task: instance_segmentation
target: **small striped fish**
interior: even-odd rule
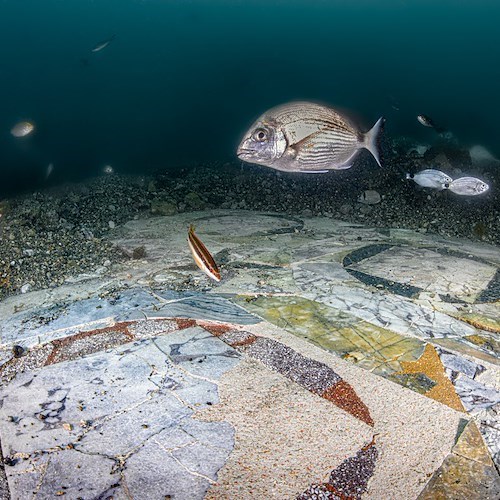
[[[350,168],[359,149],[368,149],[380,166],[380,160],[376,143],[378,134],[384,121],[381,117],[368,133],[362,133],[332,108],[309,102],[293,102],[273,108],[262,115],[251,127],[241,142],[237,153],[239,158],[250,163],[261,164],[281,171],[318,173]]]
[[[212,256],[208,250],[198,237],[194,234],[194,226],[190,225],[188,233],[188,243],[192,253],[193,258],[197,266],[211,278],[218,282],[221,279],[219,270]]]

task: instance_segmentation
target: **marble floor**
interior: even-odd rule
[[[0,480],[6,498],[141,498],[154,499],[235,498],[492,499],[500,497],[500,249],[471,241],[449,240],[431,234],[354,225],[327,218],[298,218],[280,214],[222,210],[134,220],[112,231],[110,239],[127,254],[144,246],[144,258],[128,260],[109,269],[103,265],[88,275],[68,276],[65,285],[8,298],[0,303],[0,438],[4,460]],[[191,222],[221,268],[221,283],[213,282],[194,265],[187,243],[187,229]]]

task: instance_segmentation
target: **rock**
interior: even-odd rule
[[[108,225],[110,229],[114,229],[115,227],[115,223],[114,221],[110,221],[109,220]]]
[[[308,209],[303,209],[301,213],[301,216],[308,217],[312,217],[313,213],[312,210]]]
[[[145,257],[146,255],[146,251],[144,246],[140,246],[135,248],[132,253],[132,258],[135,259],[141,259]]]
[[[353,212],[353,208],[352,205],[347,204],[343,204],[340,208],[339,211],[344,215],[348,215],[352,213]]]
[[[28,282],[21,287],[21,293],[24,294],[29,292],[31,288],[31,286]]]
[[[359,209],[359,212],[366,215],[372,212],[373,210],[373,206],[369,205],[361,205]]]
[[[471,147],[469,151],[471,158],[473,166],[478,167],[482,167],[492,165],[496,165],[500,164],[500,160],[494,157],[487,149],[480,145],[476,145]]]
[[[190,192],[184,197],[184,201],[189,208],[196,210],[201,210],[205,208],[206,204],[202,198],[196,193],[194,192]]]
[[[372,190],[367,190],[362,193],[358,199],[358,203],[359,202],[366,205],[372,205],[380,203],[381,199],[381,198],[380,194],[376,191]]]
[[[151,204],[151,212],[154,214],[170,216],[177,213],[177,208],[176,204],[170,201],[153,200]]]
[[[424,161],[428,163],[432,162],[432,168],[436,168],[436,165],[443,168],[452,167],[456,168],[467,169],[472,166],[472,161],[471,156],[468,150],[460,148],[458,145],[450,141],[443,141],[433,146],[426,151],[424,155]]]

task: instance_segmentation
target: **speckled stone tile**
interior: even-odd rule
[[[334,498],[360,500],[367,489],[367,485],[373,474],[378,456],[378,450],[373,442],[357,452],[355,456],[347,459],[335,469],[331,473],[328,483],[317,485],[313,485],[296,498],[299,500],[318,500],[318,498]]]

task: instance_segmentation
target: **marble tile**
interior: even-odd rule
[[[492,499],[500,497],[500,477],[491,459],[474,422],[470,421],[459,437],[451,453],[445,459],[442,465],[434,474],[419,496],[418,500],[433,500],[437,498],[477,498]]]
[[[225,462],[233,446],[232,430],[228,423],[207,423],[193,420],[194,408],[203,408],[218,402],[217,379],[240,362],[240,355],[223,342],[200,328],[190,328],[151,340],[144,340],[118,347],[114,350],[21,373],[8,385],[0,390],[0,427],[3,448],[8,462],[7,473],[13,498],[21,498],[37,484],[39,494],[47,498],[63,493],[75,499],[80,495],[121,494],[128,486],[151,499],[157,494],[180,496],[193,488],[202,495],[216,479],[218,470]],[[161,486],[158,481],[149,482],[149,474],[145,474],[145,464],[154,464],[155,475],[165,479]],[[81,466],[87,479],[82,479]]]
[[[488,408],[480,412],[476,415],[476,419],[479,424],[479,428],[482,436],[488,448],[493,461],[495,464],[498,470],[500,470],[500,404],[495,404],[497,405]]]
[[[415,361],[402,361],[402,373],[407,374],[424,374],[437,384],[424,393],[428,397],[447,405],[459,411],[463,411],[463,406],[460,398],[457,394],[453,385],[446,375],[443,365],[435,348],[430,344],[426,344],[425,349],[421,357]]]
[[[165,300],[153,311],[150,310],[146,313],[149,318],[158,317],[183,317],[224,322],[244,325],[257,323],[261,320],[248,312],[243,308],[222,297],[212,294],[178,294],[178,297],[172,297],[172,293],[159,290],[155,294]]]
[[[435,337],[460,337],[476,334],[476,329],[460,321],[427,307],[422,306],[408,299],[385,292],[354,287],[348,283],[341,285],[334,282],[330,283],[324,273],[320,274],[314,269],[306,269],[300,266],[301,272],[294,275],[303,297],[346,311],[377,326],[382,327],[403,335],[409,335],[424,339],[431,339]]]
[[[500,402],[500,391],[495,390],[494,388],[488,387],[481,383],[466,377],[460,377],[454,382],[455,389],[461,400],[468,412],[474,412],[480,409],[488,408],[493,406]]]
[[[48,308],[32,309],[15,314],[0,324],[0,333],[2,342],[9,343],[14,342],[29,346],[85,331],[111,326],[116,322],[144,318],[143,310],[147,310],[159,305],[159,301],[149,293],[141,289],[132,289],[101,297],[94,298],[53,306]]]
[[[261,297],[246,303],[246,307],[267,320],[302,338],[306,338],[315,344],[377,374],[388,377],[401,370],[401,361],[415,360],[419,358],[424,348],[424,343],[417,339],[402,336],[388,330],[375,326],[348,313],[299,297]],[[397,379],[398,383],[405,383]]]

